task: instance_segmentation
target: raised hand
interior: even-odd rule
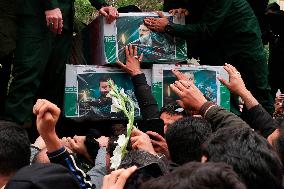
[[[132,77],[142,73],[141,71],[140,64],[143,58],[143,53],[139,56],[138,57],[137,47],[136,45],[133,49],[133,46],[131,45],[125,47],[126,57],[126,64],[124,64],[120,61],[118,59],[117,63],[120,67]]]
[[[58,137],[55,131],[55,127],[59,117],[60,113],[60,109],[54,104],[44,99],[38,99],[36,103],[33,108],[33,112],[37,117],[36,123],[38,132],[44,141],[46,145],[48,152],[52,152],[57,150],[61,148],[62,146],[61,140]]]
[[[127,169],[119,169],[115,171],[112,171],[111,174],[104,176],[102,189],[123,189],[125,184],[127,180],[137,169],[137,167],[135,166],[133,166]]]
[[[164,154],[168,159],[170,159],[170,155],[169,153],[167,144],[165,138],[162,137],[162,136],[155,132],[151,131],[147,131],[146,134],[150,136],[151,142],[154,148],[155,152]]]
[[[55,127],[59,117],[60,113],[60,109],[54,104],[44,99],[38,99],[36,103],[33,108],[33,112],[37,117],[36,123],[39,134],[42,136],[53,134],[55,133]]]
[[[204,97],[202,93],[193,83],[194,82],[190,82],[183,80],[178,80],[180,81],[175,81],[175,83],[170,85],[171,90],[177,94],[180,98],[180,100],[176,102],[178,102],[180,106],[186,109],[192,110],[199,111],[202,105],[207,102],[206,98]]]
[[[137,129],[133,129],[130,140],[132,145],[132,148],[135,149],[142,150],[152,154],[155,155],[157,154],[154,149],[152,144],[151,141],[150,137],[145,133]]]
[[[247,91],[246,87],[245,86],[244,81],[242,80],[240,72],[238,72],[236,68],[233,66],[229,64],[226,64],[222,67],[228,72],[229,76],[229,82],[227,81],[223,78],[218,78],[222,84],[223,84],[229,89],[231,93],[241,96],[241,94]]]

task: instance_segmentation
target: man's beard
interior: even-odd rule
[[[150,35],[143,35],[145,36],[140,36],[139,39],[141,44],[145,45],[150,46],[152,45],[152,41]]]

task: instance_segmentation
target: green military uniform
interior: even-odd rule
[[[189,42],[193,41],[194,45],[193,56],[200,58],[202,64],[213,65],[222,65],[225,63],[229,63],[235,66],[241,73],[247,87],[268,112],[272,113],[274,111],[273,100],[269,94],[270,88],[268,84],[268,72],[265,55],[261,38],[261,34],[257,20],[251,8],[246,0],[204,0],[198,1],[192,0],[188,0],[188,10],[193,18],[188,25],[178,25],[174,24],[166,29],[169,34],[187,39]]]
[[[32,115],[32,108],[36,98],[45,98],[61,107],[63,103],[65,74],[65,65],[68,61],[71,49],[73,27],[74,5],[74,0],[17,0],[17,46],[15,54],[15,62],[13,70],[13,79],[9,90],[8,99],[6,103],[5,114],[5,118],[22,124],[27,121],[31,121]],[[63,16],[64,25],[62,34],[53,34],[46,25],[45,11],[54,9],[59,7]],[[101,0],[91,3],[100,9],[106,3]]]
[[[16,45],[16,0],[0,0],[0,55],[0,64],[2,65],[0,68],[0,116],[2,116],[4,109],[5,100],[7,91],[7,85],[9,80],[11,68],[11,66],[13,59],[13,53],[15,49]]]

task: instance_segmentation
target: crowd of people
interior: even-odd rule
[[[1,100],[0,141],[0,189],[42,189],[71,188],[92,189],[96,188],[109,189],[135,188],[148,189],[275,189],[284,189],[283,175],[284,171],[284,94],[277,96],[273,105],[273,97],[278,89],[283,92],[283,82],[274,83],[266,62],[263,46],[265,39],[264,32],[273,32],[273,42],[269,36],[271,54],[269,65],[280,60],[282,30],[271,24],[271,31],[265,29],[263,18],[281,19],[283,14],[277,4],[269,6],[266,14],[253,7],[253,1],[239,0],[203,0],[165,1],[164,9],[173,14],[184,14],[186,18],[186,25],[173,24],[159,11],[160,18],[145,18],[143,28],[149,30],[183,38],[188,41],[188,56],[200,57],[202,64],[223,66],[229,76],[229,80],[217,78],[231,93],[231,112],[208,100],[186,75],[174,69],[172,73],[176,76],[176,81],[170,85],[170,90],[180,98],[174,103],[166,104],[159,110],[158,105],[146,80],[146,76],[141,70],[142,54],[138,54],[137,46],[133,45],[125,46],[126,62],[117,61],[117,66],[130,75],[134,87],[134,91],[140,110],[142,119],[132,131],[125,156],[117,169],[111,169],[111,158],[114,154],[119,136],[128,132],[124,123],[112,123],[102,126],[111,128],[108,133],[102,132],[95,124],[82,135],[68,136],[62,137],[58,130],[62,118],[65,65],[68,61],[71,48],[74,9],[72,0],[63,1],[57,0],[18,0],[15,5],[9,1],[0,0],[0,24],[4,23],[8,28],[0,28],[0,34],[5,34],[15,40],[8,42],[1,35],[0,44],[10,44],[0,49],[2,69],[1,76]],[[91,2],[106,19],[109,23],[115,20],[119,14],[116,8],[109,5],[102,0],[95,0]],[[26,130],[33,117],[35,126],[39,137],[34,141],[29,137]],[[9,85],[8,98],[6,96],[11,64],[13,64],[12,81]],[[11,30],[13,23],[17,31]],[[269,84],[274,86],[271,92]]]

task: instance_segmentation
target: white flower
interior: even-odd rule
[[[110,91],[109,92],[106,96],[107,97],[112,98],[115,94],[116,93],[112,90]]]
[[[121,104],[121,99],[117,99],[116,97],[112,97],[112,99],[111,112],[118,112],[122,110],[123,110],[123,108]]]
[[[117,169],[119,166],[121,162],[122,156],[122,150],[120,146],[118,144],[113,152],[113,156],[110,158],[111,166],[110,168],[113,169]]]
[[[115,143],[119,144],[117,145],[121,147],[122,147],[126,144],[127,140],[126,136],[124,134],[120,134],[122,135],[119,135],[119,137],[117,141]]]
[[[120,93],[124,98],[128,98],[128,97],[124,91],[123,87],[120,91]]]

